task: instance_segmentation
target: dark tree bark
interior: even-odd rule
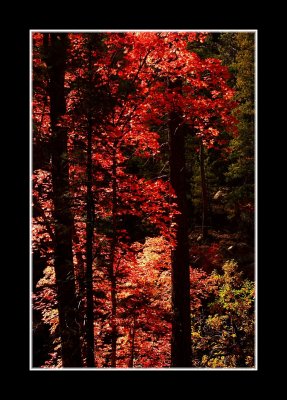
[[[208,233],[207,221],[208,211],[208,195],[206,182],[205,167],[204,147],[202,141],[200,141],[200,165],[201,183],[201,187],[202,207],[202,238],[204,239],[207,237]]]
[[[175,220],[177,227],[176,240],[177,244],[172,253],[172,301],[173,311],[172,330],[171,353],[171,363],[172,367],[191,367],[191,329],[190,306],[190,289],[189,266],[188,226],[187,198],[186,197],[187,187],[185,173],[185,141],[182,120],[179,109],[169,113],[168,131],[169,129],[169,146],[170,154],[169,158],[170,172],[170,182],[177,196],[176,200],[180,214],[176,215]],[[168,83],[169,88],[182,86],[180,81],[179,81],[174,84]]]
[[[112,338],[111,336],[112,342],[111,363],[111,368],[116,368],[117,343],[117,334],[116,315],[117,309],[116,288],[116,278],[114,269],[114,265],[110,268],[112,269],[111,276],[111,291],[112,311],[111,323],[112,329],[112,334],[111,332]]]
[[[75,228],[74,224],[73,231],[73,246],[77,248],[75,252],[77,263],[77,267],[75,270],[75,274],[76,292],[78,303],[78,315],[80,327],[80,335],[82,339],[81,347],[82,359],[85,360],[87,359],[86,343],[83,339],[85,338],[86,334],[86,305],[85,301],[86,297],[85,269],[85,261],[83,257],[83,253],[78,247],[80,240],[77,234]]]
[[[117,243],[118,238],[117,237],[117,175],[116,146],[117,144],[115,143],[113,151],[112,179],[112,241],[111,245],[110,266],[111,297],[112,308],[111,323],[112,330],[111,335],[111,341],[112,339],[111,348],[111,367],[114,368],[116,367],[117,335],[116,315],[117,311],[117,296],[116,298],[117,283],[115,267],[115,254]]]
[[[45,141],[39,140],[34,140],[33,143],[33,172],[39,169],[45,170],[50,172],[51,168],[50,162],[51,156],[51,152],[50,148],[51,148],[50,140]]]
[[[72,248],[73,220],[70,205],[69,180],[68,160],[67,151],[67,128],[60,119],[66,112],[64,85],[64,81],[66,58],[66,53],[68,42],[67,35],[63,33],[52,33],[50,34],[44,34],[44,49],[46,49],[46,60],[48,68],[49,78],[50,113],[52,136],[51,148],[52,158],[52,177],[55,229],[55,258],[54,262],[56,278],[58,308],[59,314],[59,324],[61,340],[61,346],[63,367],[82,367],[80,339],[77,308]]]
[[[86,323],[87,363],[87,367],[95,367],[94,354],[94,322],[93,309],[94,305],[93,292],[93,242],[94,220],[94,202],[92,188],[92,125],[91,120],[89,117],[88,126],[87,157],[87,191],[86,208],[87,212],[86,231],[86,283],[87,305]]]

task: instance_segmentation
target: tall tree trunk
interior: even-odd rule
[[[134,312],[133,317],[133,321],[130,330],[130,336],[131,344],[130,357],[128,365],[129,368],[133,368],[134,366],[134,359],[135,341],[135,332],[136,326],[135,328],[136,322],[136,317]]]
[[[115,368],[116,366],[117,327],[116,322],[117,304],[116,291],[117,279],[116,281],[115,260],[115,254],[117,243],[117,180],[116,171],[117,167],[116,156],[116,145],[115,143],[113,151],[112,179],[112,241],[111,245],[110,266],[111,297],[112,308],[111,321],[111,325],[112,329],[111,338],[112,341],[111,346],[111,367]]]
[[[94,354],[94,321],[93,310],[94,306],[93,291],[93,242],[94,220],[94,203],[92,189],[92,125],[91,118],[89,118],[88,125],[87,152],[87,189],[86,210],[87,214],[86,229],[86,290],[87,300],[86,339],[87,347],[86,351],[87,355],[87,367],[95,367]]]
[[[112,343],[111,345],[112,349],[111,358],[111,367],[114,368],[116,367],[116,353],[117,347],[116,349],[117,343],[117,336],[116,315],[117,308],[116,291],[116,277],[114,271],[114,266],[112,266],[111,287],[111,292],[112,312],[111,322],[112,330]]]
[[[80,335],[83,339],[86,334],[85,318],[86,308],[85,303],[86,295],[85,272],[85,261],[81,249],[78,248],[80,240],[77,234],[74,225],[73,230],[73,244],[77,249],[75,252],[77,263],[77,267],[75,271],[76,292],[78,301],[78,315],[80,327]],[[84,340],[82,340],[81,347],[81,351],[83,360],[87,358],[86,355],[86,344]],[[84,363],[83,366],[87,366]]]
[[[64,80],[66,57],[66,52],[68,41],[67,35],[63,33],[53,33],[49,34],[44,34],[44,42],[47,52],[47,63],[49,75],[50,114],[52,135],[52,178],[54,211],[55,229],[55,259],[54,263],[55,269],[59,318],[63,367],[82,367],[79,326],[78,321],[74,271],[72,248],[73,218],[70,207],[69,176],[67,146],[67,128],[60,119],[66,111],[64,88]]]
[[[177,225],[176,242],[176,246],[172,253],[172,305],[173,309],[172,330],[171,353],[171,363],[172,367],[191,367],[191,329],[190,306],[190,288],[189,263],[188,227],[186,191],[187,187],[185,173],[185,142],[184,133],[182,127],[182,119],[178,111],[170,112],[168,125],[169,133],[169,146],[170,154],[169,158],[170,172],[170,182],[177,196],[176,200],[180,214],[176,214],[175,221]],[[181,81],[171,85],[169,82],[169,88],[181,85]]]
[[[202,236],[204,240],[207,237],[208,233],[207,221],[208,209],[208,195],[206,181],[205,168],[205,164],[204,147],[202,141],[200,141],[200,165],[201,183],[201,187],[202,207]]]

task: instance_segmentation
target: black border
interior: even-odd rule
[[[11,69],[14,83],[12,117],[16,126],[15,135],[16,145],[13,138],[13,150],[16,146],[16,164],[17,176],[16,193],[17,207],[14,234],[22,240],[14,239],[15,247],[11,254],[12,258],[16,258],[12,268],[13,286],[11,297],[14,310],[12,314],[12,328],[8,330],[16,334],[12,342],[18,344],[10,347],[9,361],[8,365],[14,373],[34,379],[61,382],[76,372],[84,381],[90,377],[95,383],[107,379],[116,387],[118,383],[122,385],[128,377],[134,383],[147,381],[151,378],[157,381],[158,385],[162,382],[168,390],[176,389],[181,382],[190,383],[190,390],[192,394],[192,384],[202,382],[202,394],[209,388],[220,393],[219,387],[221,378],[226,382],[231,382],[242,372],[239,379],[253,386],[258,383],[257,379],[265,375],[266,367],[261,350],[262,345],[261,334],[258,334],[258,371],[221,371],[186,371],[110,371],[88,371],[84,374],[79,371],[39,371],[29,371],[29,308],[24,308],[29,302],[29,236],[29,131],[29,29],[203,29],[233,29],[237,30],[246,29],[258,29],[258,62],[262,58],[263,48],[262,42],[266,33],[263,18],[259,18],[256,11],[256,17],[245,7],[243,17],[235,10],[231,11],[239,18],[237,22],[228,16],[214,3],[212,7],[202,4],[198,11],[192,3],[188,6],[181,6],[175,3],[176,10],[166,3],[161,10],[155,13],[153,9],[148,13],[145,5],[145,12],[133,11],[134,4],[126,10],[119,5],[120,11],[125,13],[120,16],[114,5],[110,5],[110,10],[97,12],[97,5],[91,14],[88,9],[82,10],[76,9],[74,18],[69,18],[65,11],[56,13],[50,9],[50,16],[46,9],[41,12],[41,17],[28,17],[25,23],[19,24],[12,34],[12,38],[8,43],[13,62],[7,63]],[[258,271],[258,289],[260,301],[263,304],[261,297],[265,288],[261,284],[261,277],[262,273]],[[266,146],[261,157],[262,137],[258,142],[258,166],[266,151]],[[257,107],[261,107],[259,83],[259,72],[258,74],[258,103]],[[262,312],[263,305],[258,305],[258,320]],[[135,390],[144,390],[146,386],[142,385]],[[258,113],[258,131],[261,126]],[[260,191],[261,182],[259,175],[258,185]],[[260,259],[258,247],[258,264]],[[258,242],[261,237],[258,231]],[[168,9],[170,14],[165,14]],[[258,209],[260,212],[260,201]],[[175,379],[177,383],[175,388]]]

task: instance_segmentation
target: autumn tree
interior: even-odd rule
[[[142,109],[148,86],[142,83],[142,77],[147,71],[145,61],[152,48],[141,47],[144,56],[138,60],[135,56],[140,43],[134,35],[115,34],[110,36],[86,35],[71,34],[70,39],[74,46],[71,52],[71,59],[68,83],[70,90],[68,97],[70,124],[74,127],[69,138],[69,153],[72,160],[72,186],[74,194],[74,213],[84,221],[80,231],[78,227],[81,222],[77,222],[78,235],[83,235],[83,226],[86,226],[86,251],[86,255],[86,273],[89,265],[89,278],[86,274],[86,284],[91,286],[96,293],[105,293],[106,301],[110,301],[110,314],[109,321],[111,332],[106,332],[110,339],[110,366],[116,367],[118,330],[117,325],[117,290],[122,260],[129,257],[130,235],[134,235],[127,221],[146,220],[150,224],[156,226],[160,233],[170,237],[169,218],[173,205],[165,201],[165,196],[169,196],[169,185],[158,180],[139,179],[132,171],[126,172],[133,159],[142,160],[155,157],[159,149],[158,139],[159,135],[146,127]],[[99,287],[96,282],[100,272],[104,272],[104,276],[110,284]],[[87,60],[86,66],[76,65],[79,57]],[[87,160],[89,168],[84,170],[82,160]],[[87,318],[86,327],[91,326]],[[94,304],[99,301],[95,295]],[[86,293],[88,304],[88,289]]]
[[[82,365],[79,329],[77,317],[77,305],[75,287],[75,280],[73,263],[72,242],[72,237],[73,217],[70,208],[69,171],[68,165],[69,161],[67,155],[67,132],[68,130],[63,118],[66,112],[66,103],[64,90],[64,86],[66,55],[68,44],[67,35],[62,33],[52,33],[43,35],[43,43],[49,75],[49,85],[48,90],[50,101],[50,120],[52,136],[51,140],[52,158],[51,170],[52,174],[53,197],[55,230],[54,234],[55,238],[54,261],[54,265],[56,277],[59,318],[62,352],[63,367],[79,367]]]
[[[187,206],[186,195],[187,191],[186,187],[185,162],[185,139],[180,108],[170,111],[168,118],[169,148],[169,153],[170,183],[174,190],[178,207],[178,213],[174,221],[177,227],[176,232],[176,246],[172,253],[172,293],[173,315],[171,353],[171,358],[172,366],[189,367],[191,364],[191,332],[190,305],[189,258]],[[173,87],[181,89],[182,81],[175,81],[175,83],[168,82],[168,88],[172,91]]]
[[[179,213],[175,218],[177,234],[176,246],[173,252],[172,271],[173,313],[172,360],[172,366],[182,367],[191,365],[191,344],[189,274],[188,215],[186,196],[187,194],[185,155],[185,135],[186,131],[200,139],[202,145],[210,147],[221,140],[220,132],[226,129],[233,130],[234,118],[229,114],[234,104],[232,100],[233,92],[227,82],[229,75],[227,68],[223,66],[218,59],[211,58],[201,59],[197,54],[188,51],[188,43],[197,40],[204,41],[204,35],[177,33],[162,34],[158,36],[159,42],[155,52],[151,54],[149,61],[156,65],[158,80],[152,91],[153,99],[150,94],[146,100],[153,105],[153,113],[158,112],[161,124],[166,124],[169,135],[169,158],[170,182],[175,192],[177,205]],[[161,59],[157,58],[159,51]],[[165,109],[165,116],[161,111]]]

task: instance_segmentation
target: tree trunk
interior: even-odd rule
[[[112,179],[112,241],[111,245],[110,266],[111,297],[112,308],[111,321],[111,325],[112,329],[111,338],[112,341],[111,346],[111,367],[116,368],[117,332],[116,318],[117,308],[116,287],[117,283],[116,279],[115,262],[115,254],[117,243],[117,193],[116,170],[117,166],[116,161],[116,145],[115,143],[113,151]]]
[[[66,111],[64,88],[64,82],[67,42],[67,35],[63,33],[52,33],[50,34],[44,34],[44,43],[47,50],[47,63],[49,74],[50,113],[52,136],[52,177],[55,229],[55,259],[54,264],[56,277],[57,295],[59,315],[59,323],[61,343],[63,367],[82,367],[79,326],[78,320],[72,248],[73,218],[70,207],[69,176],[67,146],[67,129],[61,120]]]
[[[176,200],[180,214],[176,214],[175,221],[177,225],[176,240],[176,246],[172,253],[172,303],[173,311],[172,330],[171,353],[171,363],[172,367],[191,367],[191,329],[190,306],[190,287],[189,264],[188,228],[186,190],[185,163],[185,142],[184,133],[182,127],[182,120],[178,111],[170,112],[168,125],[169,133],[169,144],[170,156],[169,160],[170,170],[170,182],[177,196]],[[169,88],[176,86],[169,83]],[[176,85],[182,84],[177,82]]]
[[[85,261],[83,257],[82,251],[78,248],[75,252],[77,263],[77,267],[75,270],[75,275],[76,291],[78,302],[78,315],[80,327],[80,337],[84,338],[86,334],[85,318],[86,312],[86,307],[85,303],[86,295],[85,272]],[[77,234],[74,225],[73,230],[73,244],[74,248],[79,246],[80,240]],[[87,358],[86,353],[86,344],[83,339],[81,345],[81,351],[83,360]]]
[[[134,366],[134,359],[135,341],[135,332],[136,326],[135,328],[136,322],[136,317],[134,312],[133,317],[133,321],[130,330],[130,336],[131,344],[130,357],[128,365],[129,368],[133,368]]]
[[[204,239],[207,237],[208,233],[207,221],[208,209],[208,195],[206,183],[205,166],[204,147],[202,141],[200,141],[200,164],[201,184],[202,208],[202,238]]]
[[[86,351],[87,357],[87,367],[95,367],[94,356],[94,323],[93,310],[94,306],[93,291],[93,242],[94,220],[94,203],[92,189],[92,127],[91,118],[89,118],[88,125],[87,152],[87,191],[86,208],[87,212],[86,231],[86,292],[87,298],[86,341],[87,347]]]
[[[111,321],[112,331],[111,336],[112,334],[112,342],[111,346],[112,350],[111,357],[111,366],[112,368],[116,368],[116,353],[117,347],[116,349],[117,343],[117,336],[116,315],[117,308],[116,291],[116,279],[114,271],[112,271],[111,282],[111,292],[112,312]],[[114,269],[113,267],[112,265],[112,269]]]

